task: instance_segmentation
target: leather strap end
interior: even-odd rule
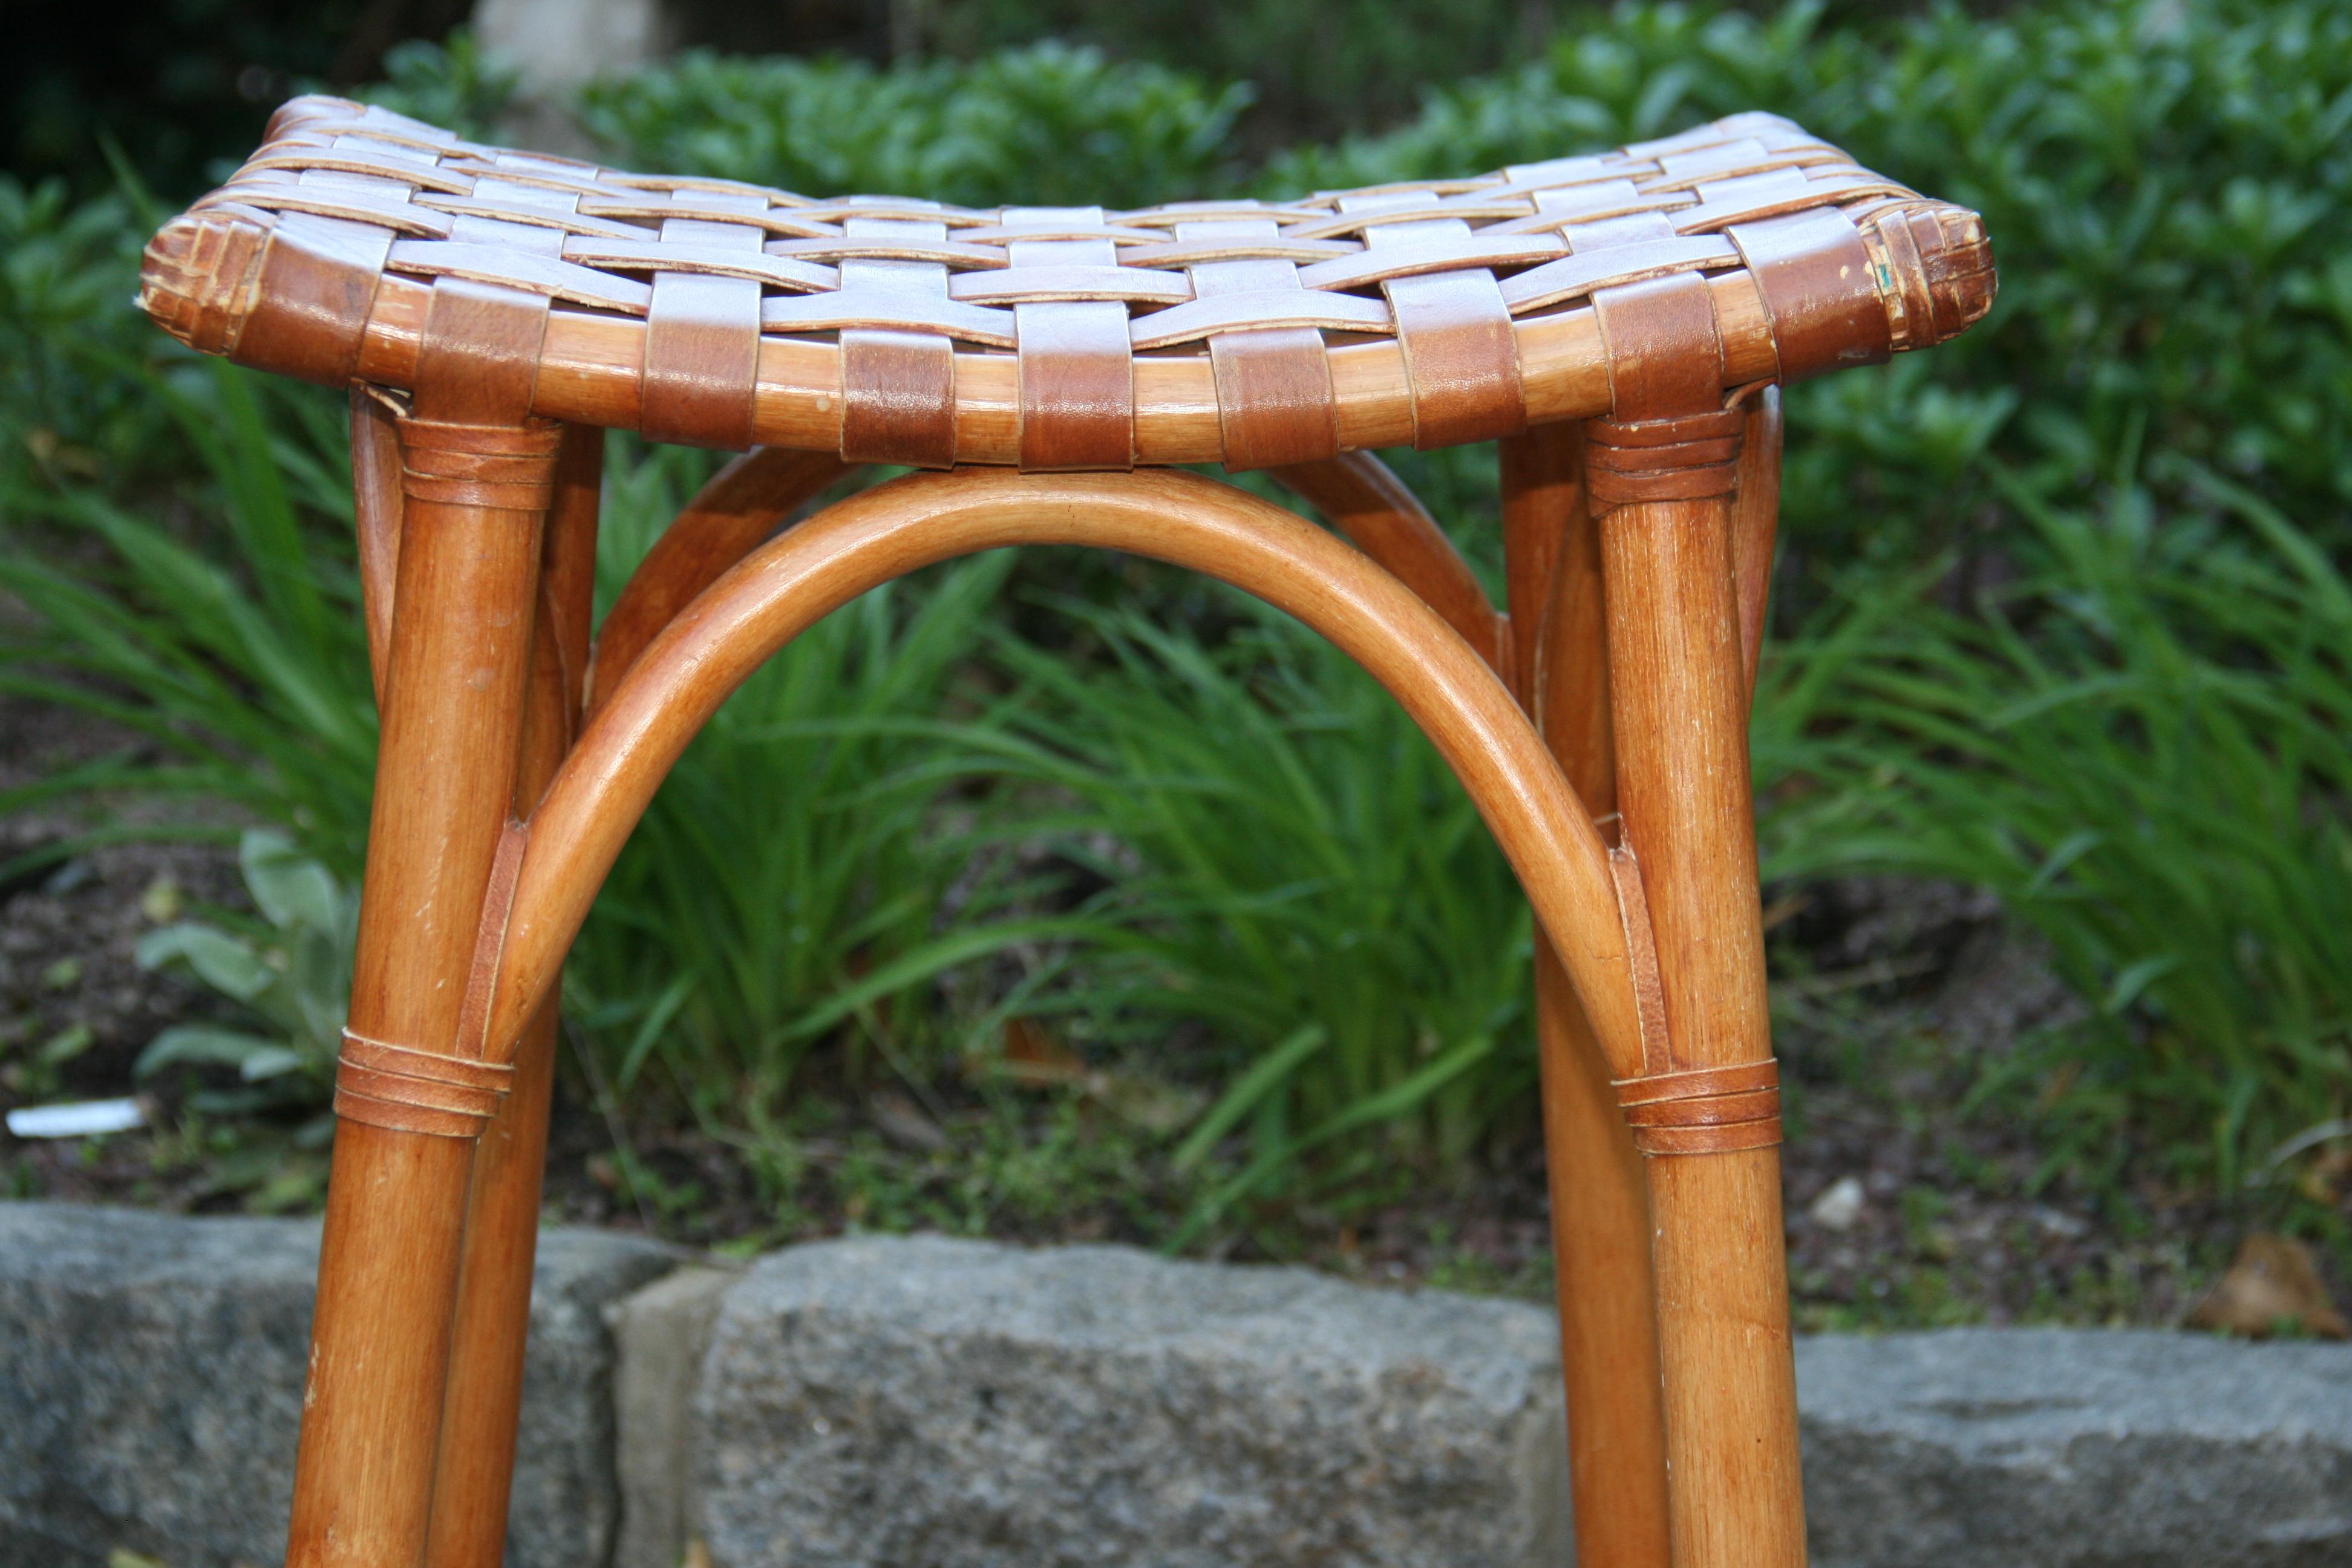
[[[1275,329],[1215,334],[1207,340],[1216,391],[1225,468],[1234,472],[1321,461],[1337,455],[1339,445],[1335,403],[1327,352],[1320,333],[1313,329]]]
[[[1823,208],[1731,226],[1727,231],[1752,275],[1771,321],[1782,383],[1791,383],[1834,370],[1885,361],[1894,347],[1889,314],[1871,256],[1853,223],[1842,210]]]
[[[845,461],[935,468],[952,468],[955,458],[955,357],[951,340],[944,335],[879,330],[847,330],[839,333],[844,397],[840,453]]]
[[[331,385],[346,385],[354,376],[392,237],[389,232],[336,219],[286,214],[269,232],[253,279],[250,310],[236,334],[232,358],[253,368]]]
[[[1020,414],[1019,466],[1024,471],[1122,470],[1133,468],[1135,411],[1131,349],[1126,306],[1114,300],[1024,304],[1015,306]]]

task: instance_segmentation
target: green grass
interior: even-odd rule
[[[856,1066],[919,1082],[937,1069],[944,1051],[936,982],[941,973],[1059,929],[1004,914],[1005,889],[983,886],[950,906],[949,893],[971,853],[944,823],[961,781],[921,731],[956,700],[959,679],[985,629],[1011,558],[996,554],[872,593],[820,623],[747,681],[682,757],[612,872],[574,951],[566,992],[578,1017],[609,1057],[614,1089],[626,1095],[651,1068],[709,1129],[742,1138],[776,1125],[804,1056],[828,1045],[849,1052]],[[600,544],[600,572],[608,599],[672,514],[705,463],[698,454],[667,452],[616,466]]]
[[[2040,934],[2094,1018],[2000,1068],[2066,1112],[2053,1161],[2109,1168],[2136,1142],[2169,1150],[2176,1174],[2231,1187],[2276,1144],[2352,1104],[2352,583],[2308,535],[2238,487],[2192,473],[2213,510],[2158,520],[2143,490],[2120,487],[2102,517],[2055,510],[2019,486],[2010,491],[2048,552],[2048,567],[1956,613],[1875,584],[1774,661],[1764,689],[1759,762],[1802,784],[1768,825],[1769,865],[1786,878],[1866,868],[1957,879],[1993,889],[2012,916]]]
[[[1215,1159],[1231,1166],[1199,1221],[1245,1197],[1290,1183],[1301,1159],[1344,1144],[1345,1159],[1318,1162],[1320,1180],[1343,1184],[1390,1152],[1457,1160],[1501,1118],[1524,1114],[1532,1069],[1527,1006],[1531,921],[1497,849],[1434,751],[1383,691],[1349,662],[1273,612],[1235,605],[1242,629],[1215,644],[1130,613],[1071,603],[1062,612],[1093,635],[1101,656],[1083,663],[1002,638],[997,656],[1023,687],[1004,736],[981,737],[1022,791],[1019,834],[1047,834],[1101,895],[1092,911],[1119,931],[1076,956],[1084,978],[1057,1005],[1093,1011],[1102,1032],[1153,1041],[1202,1028],[1222,1095],[1173,1153],[1180,1171]]]

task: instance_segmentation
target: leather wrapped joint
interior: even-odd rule
[[[421,1135],[470,1139],[478,1137],[497,1113],[511,1084],[514,1069],[508,1065],[425,1051],[371,1039],[346,1029],[343,1033],[336,1079],[334,1110],[341,1119]]]
[[[1685,1069],[1614,1080],[1614,1086],[1637,1151],[1648,1156],[1727,1152],[1776,1146],[1782,1139],[1777,1059],[1769,1058],[1735,1066]]]
[[[1587,422],[1587,483],[1592,505],[1601,510],[1633,503],[1696,500],[1730,495],[1735,490],[1746,411],[1738,406],[1689,416],[1624,422],[1602,419]]]
[[[402,489],[407,497],[425,502],[525,512],[543,512],[552,499],[555,466],[564,427],[559,422],[534,418],[514,426],[459,424],[404,417],[398,421],[402,455]]]

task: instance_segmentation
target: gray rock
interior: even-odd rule
[[[692,1401],[724,1292],[740,1277],[740,1270],[688,1266],[605,1308],[617,1354],[614,1383],[617,1447],[616,1466],[621,1491],[621,1533],[613,1558],[614,1568],[677,1568],[690,1538]]]
[[[1809,1521],[1816,1568],[2316,1568],[2352,1564],[2352,1345],[2248,1344],[2157,1331],[1967,1330],[1870,1338],[1821,1337],[1800,1341],[1797,1357]]]
[[[1566,1490],[1552,1321],[1537,1309],[1434,1291],[1412,1295],[1361,1289],[1297,1269],[1176,1264],[1125,1248],[1086,1247],[1035,1252],[944,1239],[847,1241],[799,1247],[765,1259],[725,1296],[698,1393],[696,1473],[699,1528],[718,1568],[915,1568],[1319,1565],[1558,1564],[1567,1551]]]
[[[119,1548],[149,1554],[176,1568],[254,1568],[281,1559],[317,1255],[316,1222],[238,1218],[200,1219],[67,1205],[0,1203],[0,1568],[82,1568]],[[577,1568],[604,1562],[615,1531],[610,1349],[600,1310],[606,1301],[667,1269],[670,1255],[648,1245],[592,1232],[551,1231],[539,1249],[509,1560],[518,1568]]]

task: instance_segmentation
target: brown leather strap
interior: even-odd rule
[[[512,904],[529,835],[528,823],[509,819],[502,832],[484,896],[482,915],[457,1027],[457,1041],[461,1051],[481,1049],[499,965],[510,921]]]
[[[952,467],[955,455],[955,358],[952,340],[944,333],[858,327],[840,331],[844,402],[840,451],[844,460],[930,468]],[[841,289],[934,300],[948,299],[950,278],[946,265],[936,261],[886,258],[845,258],[838,266]],[[869,216],[846,219],[844,232],[853,239],[912,244],[944,244],[948,231],[943,220]]]
[[[550,303],[545,297],[502,286],[445,276],[436,281],[418,346],[410,412],[418,419],[458,425],[519,425],[530,417]]]
[[[402,460],[395,405],[386,394],[355,382],[350,391],[350,441],[353,482],[355,532],[373,686],[381,702],[388,675],[398,554],[404,515],[404,465]]]
[[[1591,501],[1599,511],[1631,503],[1696,500],[1732,493],[1745,416],[1722,406],[1724,362],[1710,289],[1696,274],[1682,272],[1601,289],[1591,298],[1607,353],[1614,406],[1612,418],[1587,422],[1587,470]]]
[[[955,447],[954,405],[955,359],[951,339],[937,334],[868,329],[845,331],[840,334],[844,391],[841,457],[849,462],[944,468],[953,465]]]
[[[543,511],[552,498],[555,463],[565,428],[555,421],[533,420],[522,425],[481,425],[405,418],[397,421],[402,443],[402,489],[407,497],[425,501],[532,513]]]
[[[1617,844],[1609,848],[1609,866],[1615,890],[1641,1032],[1642,1067],[1648,1071],[1665,1071],[1673,1063],[1666,1017],[1663,982],[1656,953],[1654,935],[1638,858],[1630,846]]]
[[[645,434],[654,439],[736,450],[751,447],[761,320],[761,283],[756,279],[701,271],[667,270],[655,273],[647,315],[640,421]],[[664,241],[757,255],[765,238],[764,229],[751,224],[731,224],[698,216],[664,218],[660,236]],[[765,199],[732,192],[673,192],[698,210],[738,210],[751,216],[765,211]]]
[[[1614,420],[1626,423],[1686,415],[1722,406],[1723,353],[1715,321],[1711,292],[1698,275],[1678,273],[1598,290],[1591,299],[1608,358]]]
[[[373,305],[394,236],[389,230],[336,218],[290,213],[272,230],[257,259],[251,310],[226,352],[254,368],[333,384],[349,381],[354,375]]]
[[[1727,232],[1748,265],[1771,321],[1783,384],[1848,366],[1878,363],[1888,357],[1893,345],[1887,313],[1868,251],[1853,220],[1835,207],[1816,209],[1730,226]]]
[[[1399,269],[1380,285],[1394,315],[1394,329],[1406,363],[1416,448],[1432,449],[1517,433],[1526,427],[1525,401],[1511,312],[1491,269],[1459,267],[1466,245],[1475,238],[1465,217],[1369,224],[1363,231],[1367,251]],[[1398,207],[1422,205],[1411,196],[1384,195],[1343,199],[1342,212],[1371,216]],[[1422,258],[1457,270],[1402,271]]]
[[[1020,408],[1019,466],[1027,472],[1129,468],[1134,461],[1134,390],[1128,307],[1118,300],[1080,300],[1014,304]],[[1010,268],[1117,267],[1116,241],[1092,237],[1013,239],[1005,246]],[[1007,208],[1003,226],[1049,232],[1100,228],[1104,220],[1100,208]]]
[[[1206,339],[1216,392],[1224,464],[1229,472],[1318,462],[1339,452],[1335,401],[1325,344],[1319,331],[1311,327],[1275,327],[1213,333]],[[1296,293],[1306,300],[1297,264],[1276,258],[1205,259],[1187,268],[1195,297]],[[1210,246],[1269,242],[1278,237],[1278,224],[1271,219],[1230,218],[1175,225],[1177,240]]]
[[[1710,1153],[1769,1147],[1782,1141],[1777,1060],[1770,1058],[1731,1066],[1675,1070],[1613,1081],[1637,1150],[1647,1155]]]
[[[509,1066],[425,1051],[372,1039],[344,1029],[333,1106],[339,1117],[395,1131],[453,1138],[477,1138],[498,1110],[512,1081],[513,1070]]]
[[[1632,423],[1596,419],[1586,424],[1588,491],[1596,509],[1606,510],[1630,503],[1696,500],[1734,493],[1747,415],[1738,407],[1674,418],[1661,418]]]

